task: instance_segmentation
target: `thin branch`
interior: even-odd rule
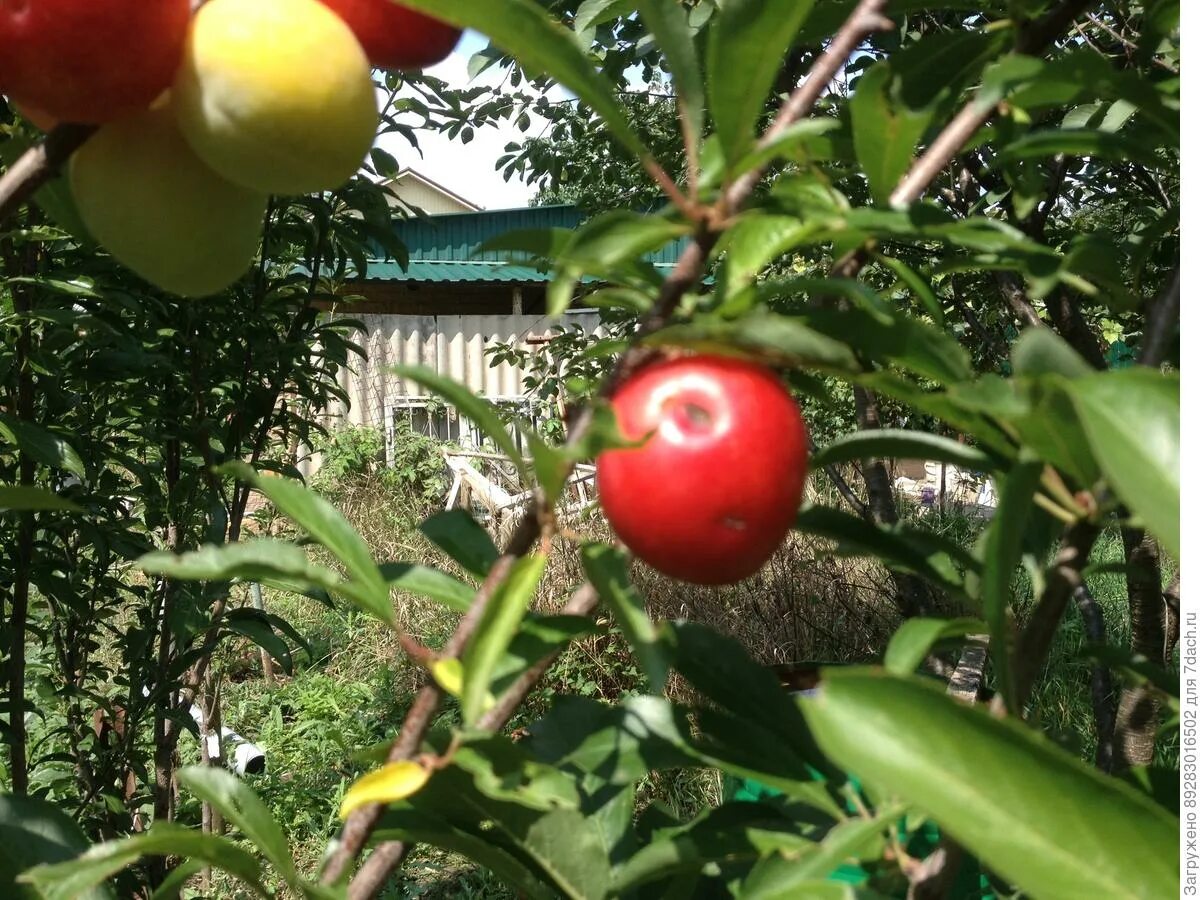
[[[54,128],[42,141],[25,152],[0,177],[0,227],[27,200],[44,184],[56,175],[69,158],[96,130],[96,125],[63,124]]]
[[[895,207],[904,207],[916,201],[975,133],[987,122],[998,104],[983,104],[972,102],[962,109],[913,165],[889,198],[890,204]],[[1045,50],[1094,0],[1069,0],[1020,32],[1016,41],[1015,52],[1021,54],[1038,54]]]

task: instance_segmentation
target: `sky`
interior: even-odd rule
[[[495,168],[495,161],[503,154],[505,145],[525,137],[516,128],[506,124],[500,128],[476,129],[474,139],[467,144],[430,131],[418,131],[419,153],[404,136],[393,134],[382,137],[377,145],[392,154],[403,168],[409,167],[485,209],[501,209],[528,206],[535,190],[514,178],[507,183]],[[486,39],[474,32],[466,32],[452,56],[427,71],[454,87],[468,86],[467,64],[472,55],[486,45]],[[495,84],[500,78],[499,73],[489,71],[480,75],[476,83]]]

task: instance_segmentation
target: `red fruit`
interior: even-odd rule
[[[453,51],[462,33],[459,29],[388,0],[321,0],[348,24],[360,42],[372,66],[387,69],[422,69],[442,61]]]
[[[696,584],[729,584],[749,576],[764,564],[787,535],[803,497],[808,455],[807,434],[801,411],[777,375],[760,364],[730,357],[704,355],[655,363],[637,372],[618,389],[612,401],[621,435],[633,441],[651,435],[641,447],[603,451],[596,464],[599,502],[616,534],[636,556],[667,575]]]
[[[0,90],[22,107],[55,121],[102,123],[147,107],[170,85],[179,64],[191,14],[190,0],[0,0]]]

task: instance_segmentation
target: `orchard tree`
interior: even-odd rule
[[[62,852],[19,877],[46,897],[75,896],[140,858],[172,853],[219,867],[264,894],[262,860],[298,895],[375,897],[417,841],[462,852],[527,896],[944,896],[977,859],[993,888],[1042,897],[1159,897],[1178,893],[1178,807],[1168,788],[1179,773],[1149,767],[1157,708],[1178,709],[1164,624],[1179,592],[1162,590],[1161,554],[1179,559],[1178,4],[1075,1],[959,4],[628,0],[542,6],[530,0],[406,0],[405,5],[489,36],[488,62],[507,67],[529,94],[456,105],[442,86],[423,81],[425,101],[448,97],[447,131],[541,110],[552,82],[576,97],[560,116],[643,168],[666,206],[602,211],[574,232],[516,233],[493,244],[552,266],[548,311],[561,314],[587,283],[601,283],[589,301],[626,309],[637,321],[558,444],[529,431],[527,463],[497,412],[462,386],[418,366],[399,370],[471,417],[534,488],[534,500],[501,546],[463,511],[434,516],[423,529],[467,575],[464,579],[406,561],[378,560],[335,509],[292,479],[265,477],[255,458],[216,471],[262,493],[339,563],[341,572],[313,563],[295,543],[224,535],[198,551],[169,546],[138,561],[147,575],[214,586],[263,578],[336,597],[393,626],[399,646],[429,674],[380,766],[352,784],[341,801],[343,824],[315,882],[298,873],[281,830],[247,786],[211,766],[181,771],[179,781],[233,823],[263,859],[219,834],[193,835],[165,821],[62,862]],[[690,484],[694,502],[666,502],[649,478],[643,504],[601,489],[601,504],[634,551],[686,580],[709,581],[702,562],[722,555],[725,532],[669,563],[652,536],[692,533],[696,514],[737,512],[718,524],[738,532],[787,500],[792,527],[891,568],[905,621],[876,665],[826,668],[812,693],[794,698],[734,640],[687,621],[652,621],[628,577],[626,552],[559,528],[555,507],[575,464],[595,458],[603,471],[636,472],[650,460],[664,483]],[[837,383],[853,401],[856,429],[826,442],[807,468],[862,462],[867,495],[854,510],[798,504],[801,491],[726,497],[739,481],[718,469],[758,465],[715,427],[724,414],[671,384],[631,422],[625,405],[655,373],[698,367],[754,373],[778,400],[774,368],[802,389]],[[1071,603],[1088,610],[1091,549],[1105,527],[1124,528],[1134,646],[1107,646],[1098,630],[1088,654],[1129,684],[1114,726],[1097,705],[1100,758],[1085,763],[1042,734],[1027,714],[1053,639]],[[996,515],[968,547],[899,517],[883,458],[935,459],[990,473],[1000,488]],[[564,647],[601,627],[618,628],[641,664],[649,692],[612,704],[565,695],[517,741],[501,731]],[[781,793],[776,803],[726,802],[687,821],[635,804],[637,783],[652,771],[703,767],[757,780]],[[950,696],[924,661],[972,634],[987,634],[993,702],[969,705]],[[392,588],[423,595],[463,613],[453,636],[434,648],[397,628]],[[669,85],[678,139],[648,142],[623,95],[639,60],[645,84]],[[554,539],[576,542],[586,580],[553,611],[529,609]],[[772,400],[757,451],[796,476],[807,464],[780,436],[797,437],[795,408]],[[643,264],[645,255],[682,236],[690,243],[667,275]],[[261,170],[254,146],[236,172],[224,146],[216,157],[233,182]],[[938,424],[946,433],[887,426],[889,408]],[[197,153],[229,123],[219,120],[183,129]],[[30,185],[18,164],[4,180],[2,212]],[[63,154],[55,131],[29,165],[38,174]],[[731,422],[746,421],[747,386],[724,394]],[[768,551],[783,537],[772,521],[746,555]],[[1014,605],[1020,568],[1034,587],[1028,610]],[[1118,338],[1136,357],[1132,367],[1108,365]],[[846,862],[859,866],[854,885],[828,880]],[[552,156],[539,150],[522,158],[554,176]],[[452,726],[434,728],[447,696],[456,702]],[[937,824],[938,847],[921,846],[922,822]],[[685,382],[689,391],[731,382],[713,377]],[[669,675],[689,689],[666,692]]]

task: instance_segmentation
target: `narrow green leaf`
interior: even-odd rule
[[[897,275],[899,280],[908,287],[912,294],[921,304],[929,314],[936,326],[944,327],[944,312],[942,302],[936,295],[924,277],[910,267],[900,259],[882,254],[876,254],[874,258]]]
[[[442,0],[404,0],[406,5],[458,26],[477,30],[486,35],[497,45],[520,60],[523,69],[532,74],[548,75],[577,96],[604,120],[616,140],[626,147],[636,159],[650,155],[632,127],[623,108],[614,95],[610,83],[598,73],[570,30],[551,17],[533,0],[457,0],[451,5]]]
[[[49,490],[25,486],[0,486],[0,512],[7,511],[58,511],[78,513],[84,512],[83,508],[73,502],[60,497]]]
[[[41,900],[41,895],[27,884],[19,884],[16,880],[21,873],[36,865],[65,862],[83,853],[91,846],[88,839],[77,823],[54,804],[34,797],[6,794],[0,796],[0,896],[17,900]],[[77,900],[112,900],[114,895],[108,889],[96,886],[80,894]]]
[[[353,592],[355,600],[364,606],[365,610],[387,624],[395,624],[395,614],[388,589],[365,541],[333,505],[301,484],[285,478],[261,476],[243,463],[230,463],[221,467],[221,471],[246,481],[271,501],[273,505],[332,553],[346,568],[352,580],[352,585],[342,585],[343,592]]]
[[[464,612],[470,607],[475,593],[474,589],[440,570],[421,565],[406,563],[386,563],[379,566],[380,572],[390,588],[416,594],[433,600],[455,611]]]
[[[1159,144],[1127,133],[1085,128],[1037,130],[1002,146],[998,159],[1003,162],[1059,155],[1090,157],[1114,160],[1137,161],[1154,168],[1168,165],[1166,155],[1160,155]]]
[[[809,464],[815,468],[860,459],[888,459],[934,460],[956,465],[969,470],[989,472],[996,469],[998,462],[981,450],[942,436],[921,432],[892,429],[879,429],[852,433],[840,437],[813,456]]]
[[[189,766],[180,770],[177,777],[182,786],[214,807],[255,846],[289,884],[295,886],[299,879],[283,830],[275,820],[267,807],[252,789],[230,772],[209,766]]]
[[[922,576],[952,593],[962,594],[961,578],[954,565],[954,561],[962,565],[961,551],[914,529],[879,526],[844,510],[816,505],[807,505],[797,514],[794,525],[797,530],[835,541],[839,555],[877,557],[890,567]]]
[[[728,165],[734,168],[750,149],[756,135],[758,120],[779,68],[794,38],[813,7],[815,0],[790,0],[786,3],[765,3],[760,0],[725,0],[710,31],[706,60],[709,102],[716,130]]]
[[[868,180],[872,196],[877,204],[885,205],[890,194],[909,167],[917,144],[932,120],[932,110],[914,110],[894,103],[891,97],[892,70],[887,62],[875,63],[858,81],[849,103],[852,131],[856,155]]]
[[[1011,662],[1011,625],[1009,610],[1013,577],[1021,558],[1024,536],[1044,466],[1040,460],[1021,459],[1009,472],[1000,486],[996,513],[982,538],[984,563],[981,591],[984,617],[988,626],[991,656],[997,683],[1010,713],[1017,714],[1018,697]]]
[[[884,667],[893,674],[906,675],[915,672],[936,645],[941,641],[986,632],[988,625],[980,620],[971,618],[961,618],[950,620],[926,618],[913,618],[904,622],[889,641],[884,660]]]
[[[638,15],[645,20],[665,58],[685,129],[697,145],[704,135],[705,103],[704,84],[686,9],[674,0],[649,0],[638,5]]]
[[[269,898],[273,895],[260,883],[260,864],[250,853],[227,839],[164,822],[153,823],[149,832],[124,839],[95,845],[75,859],[50,865],[40,865],[24,873],[19,880],[33,885],[40,893],[43,900],[76,900],[117,873],[147,856],[182,856],[201,860],[240,879],[260,897]]]
[[[486,835],[479,835],[445,821],[423,810],[392,808],[386,812],[374,834],[379,840],[401,840],[412,843],[420,842],[461,854],[485,867],[530,900],[555,900],[560,895],[531,872],[527,863]]]
[[[630,582],[625,562],[613,547],[602,544],[590,543],[581,548],[580,555],[587,577],[616,618],[623,633],[632,646],[649,683],[650,692],[659,693],[665,685],[670,666],[669,660],[662,646],[657,629],[646,614],[644,601]]]
[[[435,514],[421,523],[420,530],[426,537],[468,572],[480,578],[485,577],[500,554],[490,536],[466,510],[456,509]]]
[[[1177,896],[1179,821],[1128,785],[1100,774],[1015,718],[997,719],[982,709],[958,703],[925,679],[892,677],[871,668],[826,669],[818,693],[799,702],[822,748],[845,770],[856,773],[867,785],[896,796],[928,813],[954,839],[1006,880],[1034,897],[1136,898]]]
[[[285,641],[277,635],[262,613],[253,609],[233,610],[224,620],[228,629],[248,639],[269,653],[280,665],[285,674],[289,675],[293,674],[293,661],[290,649]]]
[[[842,865],[865,855],[876,858],[884,846],[883,833],[902,818],[903,807],[893,805],[877,811],[871,818],[855,818],[838,824],[815,846],[793,859],[777,854],[762,858],[746,877],[738,900],[784,900],[789,897],[807,897],[802,888],[803,883],[826,878]]]
[[[497,414],[491,404],[462,384],[439,374],[424,366],[404,365],[392,368],[392,372],[400,377],[410,379],[449,403],[478,426],[514,464],[519,472],[524,472],[523,458],[505,424]]]
[[[1180,507],[1181,475],[1180,426],[1180,383],[1177,375],[1164,375],[1155,370],[1140,367],[1095,374],[1069,382],[1066,388],[1072,399],[1094,454],[1107,480],[1121,500],[1143,520],[1151,531],[1178,560],[1181,552]]]
[[[147,574],[162,575],[175,579],[216,582],[239,580],[253,583],[273,578],[296,581],[334,591],[342,580],[331,570],[311,562],[303,549],[289,542],[265,538],[255,538],[244,542],[205,545],[196,550],[178,554],[165,551],[156,551],[144,555],[137,560],[138,567]]]
[[[508,576],[488,602],[480,622],[463,654],[464,679],[462,703],[464,721],[471,725],[484,711],[484,700],[495,669],[518,630],[545,568],[547,558],[541,552],[516,560]]]
[[[67,471],[81,478],[86,478],[86,467],[78,453],[68,442],[51,431],[37,424],[26,422],[6,413],[0,413],[0,439],[16,446],[29,457],[37,462],[50,467]]]

